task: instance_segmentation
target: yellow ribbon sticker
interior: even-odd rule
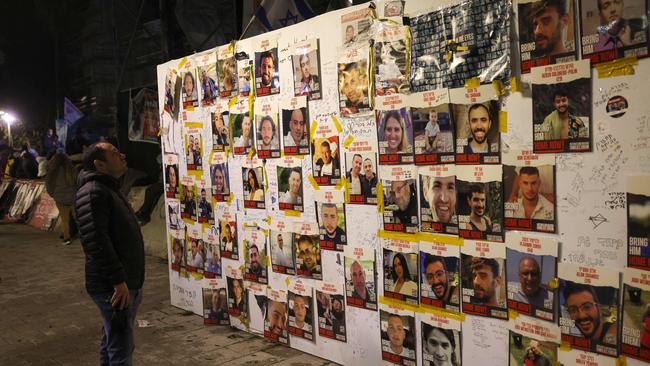
[[[429,313],[448,318],[457,320],[461,322],[465,321],[465,314],[463,313],[450,310],[425,305],[421,305],[418,312],[425,313]]]
[[[419,307],[415,305],[408,304],[394,299],[387,298],[383,296],[380,296],[379,301],[381,303],[385,305],[388,305],[402,309],[416,312],[420,312]]]
[[[237,101],[237,97],[235,96],[233,96],[228,102],[228,107],[231,108],[235,105]]]
[[[180,62],[177,67],[177,69],[181,69],[187,61],[187,57],[184,57]]]
[[[508,318],[511,319],[516,319],[519,315],[520,314],[516,311],[512,309],[508,309]]]
[[[474,77],[474,78],[467,79],[464,85],[464,87],[468,89],[473,88],[477,88],[479,87],[481,82],[479,78]]]
[[[560,344],[560,350],[565,351],[570,351],[571,349],[571,345],[566,341],[562,341]]]
[[[381,182],[376,183],[377,201],[377,208],[378,212],[383,213],[384,211],[384,191],[383,186]]]
[[[341,125],[337,117],[333,115],[331,117],[337,130],[339,134],[341,133],[342,129]]]
[[[313,120],[310,126],[310,141],[314,140],[313,139],[314,134],[316,130],[318,123],[316,120]]]
[[[627,358],[624,356],[622,355],[618,357],[616,361],[616,366],[627,366]]]
[[[355,138],[351,135],[349,135],[344,139],[343,143],[343,147],[347,150],[352,143],[354,139]]]

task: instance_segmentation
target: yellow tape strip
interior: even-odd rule
[[[285,283],[288,287],[290,285],[290,281],[291,282],[289,277],[287,276],[285,279]]]
[[[463,313],[445,309],[424,305],[420,305],[419,312],[432,314],[452,319],[462,322],[466,321],[465,320],[465,314]]]
[[[348,180],[345,178],[341,178],[337,184],[333,187],[337,190],[339,190],[344,187],[345,183]]]
[[[507,93],[505,93],[505,88],[504,83],[500,80],[493,80],[492,85],[496,92],[498,96],[503,96]]]
[[[227,202],[229,206],[232,202],[234,198],[234,196],[233,192],[231,192],[228,197]]]
[[[548,284],[551,289],[555,289],[559,288],[560,283],[560,279],[556,277],[554,277],[548,281]]]
[[[477,88],[480,86],[480,82],[481,83],[479,78],[474,77],[474,78],[467,79],[464,85],[465,88]]]
[[[228,46],[227,52],[231,54],[234,52],[235,44],[236,41],[234,40],[232,40]]]
[[[184,57],[179,63],[177,67],[177,69],[181,69],[187,61],[187,57]]]
[[[616,366],[627,366],[627,359],[624,355],[620,355],[617,359],[616,362]]]
[[[201,122],[185,122],[185,124],[184,124],[186,128],[203,128],[203,123]]]
[[[235,96],[233,96],[228,102],[228,107],[231,108],[235,105],[237,101],[237,97]]]
[[[307,176],[308,179],[314,189],[315,190],[319,190],[320,188],[316,181],[315,180],[313,176],[311,174]]]
[[[512,309],[508,309],[508,318],[511,319],[516,319],[519,315],[520,314],[516,311]]]
[[[519,91],[519,81],[518,77],[514,76],[510,78],[510,86],[512,93],[515,93]]]
[[[350,187],[349,183],[347,179],[342,179],[344,182],[344,201],[347,203],[351,202],[350,201]]]
[[[343,147],[347,150],[352,143],[354,139],[355,138],[351,135],[349,135],[344,139],[343,143]]]
[[[563,340],[560,344],[560,350],[563,351],[569,351],[571,350],[571,346],[568,342],[564,341]]]
[[[459,237],[444,235],[425,233],[419,232],[417,235],[420,241],[440,243],[457,246],[464,246],[464,239]]]
[[[318,123],[316,120],[313,120],[310,126],[310,141],[313,141],[313,137],[317,127]]]
[[[195,279],[199,280],[203,279],[203,275],[199,273],[195,272],[192,272],[191,274]]]
[[[385,305],[393,306],[404,310],[408,310],[416,312],[420,312],[419,306],[408,304],[404,302],[393,299],[387,298],[383,296],[379,296],[379,302]]]
[[[342,127],[337,117],[333,115],[331,117],[338,132],[340,134],[342,130]]]
[[[499,111],[499,131],[502,133],[507,133],[508,131],[508,113],[505,111]]]
[[[635,71],[634,67],[638,65],[638,60],[636,56],[632,56],[612,61],[594,66],[598,72],[598,79],[620,76],[630,75],[634,75]]]
[[[412,234],[397,232],[393,232],[382,230],[378,230],[377,235],[382,238],[398,240],[404,241],[415,242],[419,242],[419,236],[416,234]]]
[[[300,217],[301,216],[301,212],[294,210],[286,210],[284,211],[286,216],[296,217]]]
[[[254,147],[251,146],[249,149],[248,153],[247,154],[247,158],[249,159],[255,154],[255,150]]]
[[[376,185],[377,199],[377,211],[383,214],[384,210],[384,193],[383,184],[379,181]]]

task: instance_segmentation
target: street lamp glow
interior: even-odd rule
[[[11,124],[16,121],[16,117],[11,114],[7,113],[3,113],[1,118],[8,124]]]

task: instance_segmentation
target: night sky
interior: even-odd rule
[[[18,1],[0,1],[0,109],[13,114],[20,119],[18,123],[28,128],[43,128],[47,126],[53,127],[56,116],[54,45],[54,38],[48,24],[53,24],[48,13],[54,4],[48,6],[47,1],[31,0],[22,0]]]

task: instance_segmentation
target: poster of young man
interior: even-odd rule
[[[317,217],[319,228],[319,244],[321,249],[326,250],[330,250],[343,251],[347,243],[345,212],[345,203],[321,202],[316,202]]]
[[[228,98],[237,95],[238,87],[237,73],[236,66],[236,62],[233,51],[233,47],[229,45],[217,47],[217,72],[219,83],[219,96],[222,98]]]
[[[601,0],[591,1],[579,0],[580,20],[580,35],[583,58],[590,59],[592,65],[626,57],[634,56],[638,58],[647,57],[649,49],[648,40],[648,23],[647,19],[648,9],[647,2],[642,0]]]
[[[172,230],[176,230],[181,228],[181,223],[182,221],[180,213],[180,201],[176,199],[167,199],[167,216],[169,228]]]
[[[455,165],[449,164],[439,165],[423,166],[418,168],[420,197],[420,203],[419,207],[420,217],[420,230],[424,232],[454,234],[458,235],[458,219],[456,213],[456,201],[457,197],[456,184],[456,169]]]
[[[422,343],[422,364],[425,366],[456,365],[462,365],[461,358],[462,351],[461,344],[461,322],[455,319],[448,318],[435,314],[425,312],[420,316],[420,320]]]
[[[235,53],[236,69],[237,70],[238,88],[239,96],[244,97],[248,97],[251,92],[251,74],[252,62],[248,53],[243,51]]]
[[[202,230],[201,225],[196,223],[191,225],[186,225],[186,251],[185,255],[186,259],[187,271],[191,273],[203,274],[205,253],[202,236]]]
[[[198,93],[195,72],[194,62],[193,58],[187,58],[187,60],[181,71],[182,79],[182,102],[183,110],[191,110],[199,105],[198,100]]]
[[[383,226],[384,230],[389,231],[412,233],[416,233],[418,229],[417,175],[416,173],[417,169],[414,165],[398,165],[394,166],[382,166],[380,174],[382,183],[384,190],[384,199]]]
[[[377,311],[377,291],[375,254],[374,250],[364,247],[360,247],[346,246],[344,252],[345,279],[346,283],[346,301],[348,306],[362,308]]]
[[[227,161],[227,156],[223,153],[216,152],[212,154],[212,159],[210,163],[210,177],[212,188],[212,196],[216,202],[225,202],[229,199],[230,193],[230,188],[229,173]]]
[[[384,284],[384,296],[399,301],[409,304],[415,305],[419,305],[419,278],[418,241],[409,241],[386,238],[381,238],[382,243]]]
[[[256,97],[271,95],[280,93],[279,64],[277,45],[277,39],[263,39],[258,42],[255,54],[255,81]]]
[[[503,156],[504,202],[504,219],[505,229],[554,233],[557,226],[556,212],[555,165],[555,156],[550,154],[538,155],[529,150],[511,150]]]
[[[181,216],[185,221],[187,223],[194,223],[197,219],[197,189],[193,176],[183,176],[182,179],[180,201]]]
[[[410,108],[406,106],[406,101],[402,95],[390,95],[376,98],[376,119],[379,153],[379,165],[398,164],[408,164],[414,162],[413,147],[413,125],[411,119]]]
[[[459,236],[467,239],[503,242],[504,238],[503,219],[502,165],[496,165],[488,166],[482,165],[457,167],[456,178],[458,196],[457,201],[457,209],[459,225]]]
[[[204,260],[204,275],[205,279],[222,278],[222,267],[220,251],[220,245],[218,231],[215,226],[211,226],[203,230],[203,235],[204,251],[206,254]]]
[[[191,127],[187,129],[185,150],[186,158],[186,167],[188,172],[197,171],[203,171],[203,158],[202,154],[203,150],[203,143],[202,128]]]
[[[265,233],[260,227],[251,227],[245,226],[243,230],[243,239],[245,254],[245,268],[244,279],[247,281],[257,282],[263,284],[268,284],[268,273],[266,255],[266,238]]]
[[[483,85],[477,88],[458,88],[449,90],[452,114],[456,129],[456,164],[500,164],[501,160],[499,121],[500,109],[500,103],[494,87],[490,85]]]
[[[165,154],[165,163],[164,167],[165,175],[165,197],[170,198],[179,198],[180,194],[179,186],[179,182],[180,178],[178,164],[178,155],[174,154]]]
[[[628,257],[627,262],[628,266],[641,269],[650,270],[650,247],[648,243],[650,236],[650,217],[647,213],[650,207],[650,177],[646,176],[629,176],[627,180],[627,223]]]
[[[226,290],[227,284],[225,279],[212,279],[208,280],[205,280],[202,289],[204,325],[230,325],[230,321],[228,311],[227,293]]]
[[[374,41],[375,91],[377,96],[395,94],[409,91],[408,81],[407,62],[407,38],[408,28],[397,23],[389,22],[375,22],[372,27],[372,31]]]
[[[284,155],[308,155],[310,151],[309,141],[310,131],[310,122],[308,108],[307,98],[303,96],[284,99],[281,100],[282,115],[282,131],[283,149]]]
[[[369,67],[369,46],[354,46],[342,51],[338,59],[339,102],[340,112],[343,117],[347,117],[359,113],[371,111],[369,91],[370,72]]]
[[[647,362],[650,362],[650,305],[650,273],[643,270],[631,268],[626,268],[623,272],[623,284],[624,282],[623,294],[621,352],[623,355]]]
[[[171,260],[170,267],[172,271],[180,272],[182,268],[186,268],[185,247],[185,238],[184,231],[180,230],[170,230],[168,241],[170,245],[170,254],[169,256]]]
[[[349,47],[367,41],[370,35],[370,30],[373,18],[373,13],[371,8],[364,8],[351,12],[347,13],[341,16],[341,39],[344,47]]]
[[[239,269],[228,267],[226,274],[226,278],[228,299],[228,312],[230,316],[231,324],[235,326],[238,324],[242,327],[247,328],[246,323],[248,319],[248,294],[244,287],[244,283]]]
[[[267,300],[266,313],[264,323],[264,337],[272,341],[287,345],[289,344],[288,327],[287,292],[282,290],[277,290],[269,288],[267,290]]]
[[[504,244],[470,240],[466,240],[461,248],[462,308],[463,313],[500,319],[508,319],[506,288],[504,281],[506,275],[505,260],[507,255]]]
[[[405,310],[395,306],[390,306],[382,304],[380,307],[380,320],[381,340],[382,360],[390,362],[396,365],[416,365],[416,338],[415,317],[413,311]]]
[[[303,178],[302,165],[302,160],[292,157],[286,157],[278,160],[277,172],[279,199],[279,210],[284,211],[290,210],[300,212],[304,212]]]
[[[419,245],[420,255],[420,276],[421,280],[420,289],[420,303],[423,305],[460,312],[460,303],[461,299],[460,294],[461,281],[460,270],[460,246],[442,243],[438,241],[432,236],[427,236],[432,239],[425,241],[421,240]]]
[[[527,315],[555,323],[556,319],[558,298],[556,289],[552,288],[550,284],[557,276],[558,240],[550,237],[533,236],[525,233],[509,231],[506,237],[508,307],[520,314]]]
[[[162,105],[164,113],[171,117],[178,117],[179,101],[181,94],[181,79],[176,70],[170,68],[165,75],[164,95],[159,92],[159,105]]]
[[[233,153],[236,155],[247,155],[253,144],[253,122],[249,113],[248,100],[241,98],[230,108],[229,119],[229,127],[231,131],[233,146]]]
[[[592,112],[591,69],[588,60],[578,61],[533,68],[531,72],[533,107],[533,149],[535,153],[578,152],[592,152]]]
[[[256,149],[259,159],[276,158],[280,157],[280,132],[278,114],[278,101],[274,96],[269,98],[257,99],[254,105],[255,113]]]
[[[577,34],[574,21],[575,7],[573,1],[563,0],[526,0],[518,2],[519,45],[522,73],[529,73],[532,67],[545,66],[551,64],[573,61],[577,59]]]
[[[411,112],[414,129],[414,141],[415,163],[419,165],[450,164],[455,162],[455,133],[456,131],[449,104],[449,94],[447,89],[438,89],[428,92],[424,92],[411,95]]]
[[[342,170],[340,164],[340,146],[339,139],[340,129],[338,123],[334,122],[333,117],[327,117],[324,119],[319,120],[316,126],[311,143],[312,167],[314,179],[319,186],[333,186],[340,182]]]
[[[198,182],[198,186],[197,188],[199,193],[197,205],[198,213],[198,222],[203,224],[204,223],[214,224],[214,217],[212,197],[212,189],[207,182],[203,178]]]
[[[210,112],[212,136],[212,150],[216,152],[222,152],[230,148],[231,144],[230,142],[229,125],[229,114],[228,107],[225,101],[221,100],[217,100],[214,109]]]
[[[296,273],[298,277],[311,278],[319,280],[323,278],[321,260],[321,255],[320,242],[318,232],[318,225],[311,223],[301,223],[298,234],[294,232],[293,241],[295,257]]]
[[[235,260],[239,260],[239,248],[237,238],[237,227],[235,211],[230,208],[230,206],[224,205],[218,205],[216,209],[216,214],[218,221],[219,236],[220,242],[221,257]]]
[[[558,353],[558,360],[561,365],[569,365],[588,364],[594,366],[617,366],[618,359],[616,358],[604,356],[595,353],[582,351],[575,349],[571,349],[569,350],[561,350]]]
[[[293,45],[291,60],[292,58],[294,89],[294,96],[305,96],[310,100],[320,100],[322,95],[320,62],[319,43],[319,39],[309,39]]]
[[[219,94],[219,90],[216,65],[217,67],[217,55],[215,51],[210,51],[195,57],[197,65],[197,72],[200,96],[199,94],[200,104],[202,107],[213,106]]]
[[[619,344],[619,322],[620,318],[619,301],[620,292],[619,285],[619,272],[605,268],[581,266],[565,263],[558,263],[558,275],[560,279],[560,324],[562,335],[562,341],[567,343],[573,348],[579,349],[615,357],[618,356]]]
[[[558,352],[561,341],[560,328],[554,323],[541,321],[522,315],[521,315],[509,321],[510,332],[509,333],[509,366],[544,365],[552,365],[557,364]]]
[[[289,327],[289,333],[294,337],[299,337],[314,342],[314,323],[315,315],[313,303],[313,292],[312,287],[304,283],[300,280],[290,280],[288,285]]]
[[[318,333],[320,337],[332,339],[343,342],[347,342],[347,338],[345,305],[342,285],[338,283],[324,282],[317,282],[315,289],[315,293],[317,305],[318,323]]]
[[[376,205],[377,201],[377,191],[376,186],[378,181],[377,158],[377,139],[376,135],[377,131],[376,122],[374,116],[366,115],[349,118],[344,126],[341,138],[343,142],[345,155],[347,187],[349,199],[347,203],[354,204],[361,204]]]
[[[242,172],[243,186],[244,208],[249,209],[265,209],[265,188],[263,184],[264,182],[264,171],[262,161],[257,159],[257,157],[248,158],[248,156],[243,163]]]

